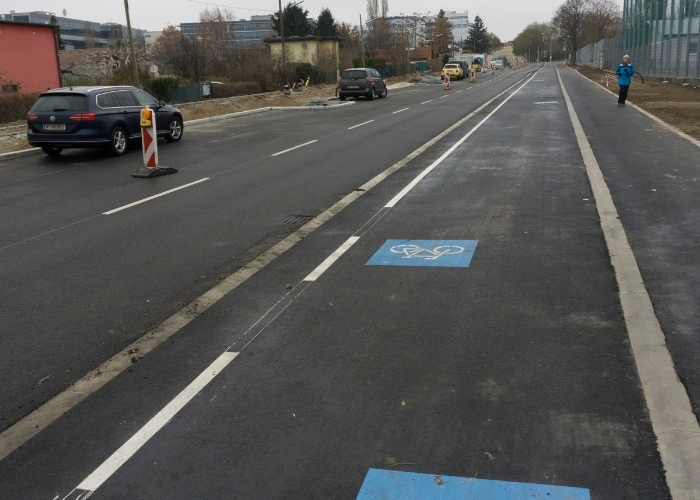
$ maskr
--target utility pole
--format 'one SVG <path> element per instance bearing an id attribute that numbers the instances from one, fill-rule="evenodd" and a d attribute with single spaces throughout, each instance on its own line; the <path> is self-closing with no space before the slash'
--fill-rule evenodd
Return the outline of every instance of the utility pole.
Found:
<path id="1" fill-rule="evenodd" d="M 552 37 L 550 32 L 550 44 L 549 59 L 550 64 L 552 61 Z"/>
<path id="2" fill-rule="evenodd" d="M 279 11 L 280 29 L 280 33 L 282 48 L 282 56 L 283 72 L 283 76 L 285 84 L 288 84 L 288 81 L 286 67 L 286 56 L 284 36 L 283 14 L 281 0 L 279 0 Z"/>
<path id="3" fill-rule="evenodd" d="M 134 46 L 133 39 L 128 3 L 128 0 L 124 0 L 125 10 L 126 14 L 127 26 L 130 48 L 131 57 L 133 69 L 134 85 L 139 88 L 139 81 L 137 63 L 136 63 Z"/>
<path id="4" fill-rule="evenodd" d="M 364 32 L 361 18 L 361 14 L 359 15 L 360 23 L 360 38 L 361 42 L 362 62 L 362 67 L 365 67 L 365 60 L 364 39 Z"/>

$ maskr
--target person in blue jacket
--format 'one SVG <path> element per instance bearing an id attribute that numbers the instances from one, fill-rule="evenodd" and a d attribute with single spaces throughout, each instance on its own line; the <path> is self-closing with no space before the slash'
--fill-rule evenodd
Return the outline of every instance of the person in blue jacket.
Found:
<path id="1" fill-rule="evenodd" d="M 618 83 L 620 88 L 618 102 L 618 107 L 623 107 L 627 98 L 629 87 L 631 83 L 631 78 L 635 72 L 634 67 L 631 63 L 628 55 L 624 55 L 622 64 L 620 64 L 616 70 L 616 74 L 618 75 Z"/>

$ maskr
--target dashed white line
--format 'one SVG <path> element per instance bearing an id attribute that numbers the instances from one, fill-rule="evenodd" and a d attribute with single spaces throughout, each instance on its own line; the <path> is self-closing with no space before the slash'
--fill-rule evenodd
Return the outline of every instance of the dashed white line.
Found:
<path id="1" fill-rule="evenodd" d="M 317 140 L 313 140 L 308 142 L 288 149 L 271 155 L 273 157 L 292 151 L 297 149 L 311 144 L 317 142 Z"/>
<path id="2" fill-rule="evenodd" d="M 410 108 L 406 108 L 399 110 L 392 113 L 393 114 L 397 114 L 404 111 L 409 109 Z"/>
<path id="3" fill-rule="evenodd" d="M 157 414 L 133 436 L 94 471 L 77 487 L 78 490 L 93 491 L 99 487 L 152 437 L 176 415 L 182 408 L 214 379 L 238 354 L 234 352 L 224 352 L 206 369 L 177 396 Z"/>
<path id="4" fill-rule="evenodd" d="M 427 100 L 429 101 L 422 102 L 421 105 L 429 103 L 433 101 L 434 100 Z"/>
<path id="5" fill-rule="evenodd" d="M 359 236 L 352 236 L 347 240 L 323 262 L 303 280 L 307 282 L 314 281 L 319 277 L 336 261 L 359 240 Z"/>
<path id="6" fill-rule="evenodd" d="M 449 97 L 449 95 L 445 95 L 440 97 L 441 99 Z"/>
<path id="7" fill-rule="evenodd" d="M 459 93 L 463 91 L 463 88 L 462 90 L 456 91 L 456 93 Z"/>
<path id="8" fill-rule="evenodd" d="M 103 213 L 103 215 L 109 215 L 154 199 L 174 192 L 197 184 L 206 181 L 210 178 L 204 178 L 197 181 L 181 186 L 141 200 L 132 203 Z"/>
<path id="9" fill-rule="evenodd" d="M 351 130 L 367 124 L 374 122 L 376 120 L 370 120 L 362 123 L 348 128 L 348 130 Z"/>

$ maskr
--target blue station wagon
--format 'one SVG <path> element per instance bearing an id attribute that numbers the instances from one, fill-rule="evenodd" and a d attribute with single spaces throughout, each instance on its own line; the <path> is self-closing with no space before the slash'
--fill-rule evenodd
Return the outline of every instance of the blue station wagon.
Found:
<path id="1" fill-rule="evenodd" d="M 64 148 L 91 148 L 98 147 L 109 148 L 114 155 L 121 155 L 126 152 L 129 140 L 140 138 L 140 112 L 146 105 L 155 111 L 157 133 L 158 137 L 163 137 L 169 142 L 179 141 L 183 133 L 183 119 L 180 111 L 154 98 L 142 90 L 129 86 L 101 86 L 99 87 L 72 87 L 53 89 L 42 94 L 27 115 L 27 135 L 29 144 L 34 147 L 41 147 L 44 152 L 51 156 L 58 156 Z"/>

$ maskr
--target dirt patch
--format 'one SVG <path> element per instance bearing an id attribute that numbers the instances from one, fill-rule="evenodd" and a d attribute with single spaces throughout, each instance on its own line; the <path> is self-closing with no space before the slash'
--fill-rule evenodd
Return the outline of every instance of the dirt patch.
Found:
<path id="1" fill-rule="evenodd" d="M 314 98 L 334 97 L 336 84 L 318 86 L 310 86 L 308 90 L 300 92 L 294 92 L 290 95 L 286 95 L 280 92 L 236 97 L 193 103 L 175 104 L 182 112 L 185 121 L 223 115 L 237 112 L 246 111 L 268 107 L 286 107 L 301 106 L 307 101 Z"/>
<path id="2" fill-rule="evenodd" d="M 643 85 L 639 76 L 635 76 L 629 89 L 629 101 L 659 118 L 670 125 L 695 138 L 700 140 L 700 121 L 697 116 L 700 109 L 700 88 L 673 83 L 665 83 L 652 80 L 648 77 Z M 579 67 L 577 71 L 601 86 L 606 87 L 601 82 L 602 77 L 612 73 L 587 67 Z M 617 93 L 618 87 L 616 83 L 611 83 L 607 88 L 613 92 Z"/>

